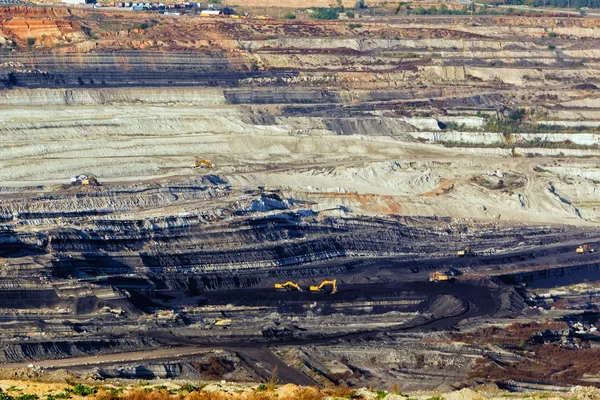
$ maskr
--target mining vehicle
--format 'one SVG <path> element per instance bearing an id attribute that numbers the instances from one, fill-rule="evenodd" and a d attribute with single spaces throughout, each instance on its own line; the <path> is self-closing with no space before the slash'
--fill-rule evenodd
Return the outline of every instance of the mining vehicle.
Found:
<path id="1" fill-rule="evenodd" d="M 475 256 L 476 254 L 470 248 L 468 245 L 462 250 L 457 251 L 457 256 L 461 257 L 470 256 Z"/>
<path id="2" fill-rule="evenodd" d="M 584 254 L 585 253 L 591 253 L 595 252 L 595 249 L 594 249 L 590 246 L 586 244 L 580 246 L 576 249 L 576 253 Z"/>
<path id="3" fill-rule="evenodd" d="M 203 159 L 197 159 L 196 161 L 190 164 L 191 167 L 196 168 L 212 168 L 213 166 L 213 164 Z"/>
<path id="4" fill-rule="evenodd" d="M 71 178 L 71 185 L 93 186 L 100 186 L 100 184 L 98 180 L 92 175 L 90 175 L 82 174 Z"/>
<path id="5" fill-rule="evenodd" d="M 434 282 L 447 281 L 453 279 L 449 273 L 438 271 L 434 271 L 430 276 L 430 282 Z"/>
<path id="6" fill-rule="evenodd" d="M 318 286 L 310 286 L 309 290 L 313 292 L 322 292 L 324 287 L 328 285 L 332 285 L 332 290 L 331 294 L 337 293 L 337 280 L 325 280 Z"/>
<path id="7" fill-rule="evenodd" d="M 213 325 L 221 327 L 226 328 L 230 327 L 232 323 L 232 320 L 230 319 L 219 319 L 214 321 Z"/>
<path id="8" fill-rule="evenodd" d="M 289 291 L 290 290 L 295 289 L 299 291 L 303 291 L 301 287 L 297 284 L 291 281 L 289 281 L 282 284 L 276 282 L 274 286 L 276 290 L 285 290 Z"/>
<path id="9" fill-rule="evenodd" d="M 443 271 L 436 271 L 430 275 L 429 276 L 429 282 L 454 282 L 454 278 L 457 274 L 452 271 L 448 270 L 448 271 L 441 272 Z"/>

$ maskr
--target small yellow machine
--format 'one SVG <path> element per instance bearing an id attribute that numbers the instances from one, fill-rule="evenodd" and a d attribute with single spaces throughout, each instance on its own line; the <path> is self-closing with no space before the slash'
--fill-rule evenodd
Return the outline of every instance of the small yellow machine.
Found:
<path id="1" fill-rule="evenodd" d="M 580 246 L 576 249 L 576 253 L 583 254 L 587 253 L 591 253 L 595 252 L 595 249 L 594 249 L 590 246 L 586 244 Z"/>
<path id="2" fill-rule="evenodd" d="M 457 256 L 461 257 L 470 256 L 475 256 L 476 254 L 470 248 L 468 245 L 462 250 L 457 251 Z"/>
<path id="3" fill-rule="evenodd" d="M 232 323 L 232 320 L 230 319 L 219 319 L 214 322 L 215 327 L 216 326 L 226 328 L 230 327 Z"/>
<path id="4" fill-rule="evenodd" d="M 324 287 L 328 285 L 332 285 L 332 290 L 331 294 L 333 294 L 337 293 L 337 280 L 325 280 L 318 286 L 310 286 L 309 290 L 313 292 L 322 292 Z"/>
<path id="5" fill-rule="evenodd" d="M 213 166 L 213 164 L 203 159 L 197 159 L 196 161 L 190 164 L 191 167 L 196 168 L 212 168 Z"/>
<path id="6" fill-rule="evenodd" d="M 447 274 L 440 271 L 436 271 L 430 275 L 430 282 L 436 282 L 445 281 L 449 281 L 451 278 L 451 276 Z"/>

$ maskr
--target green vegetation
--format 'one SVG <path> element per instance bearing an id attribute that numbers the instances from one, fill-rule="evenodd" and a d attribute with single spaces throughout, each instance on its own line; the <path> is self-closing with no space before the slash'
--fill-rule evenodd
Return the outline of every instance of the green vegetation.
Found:
<path id="1" fill-rule="evenodd" d="M 39 400 L 38 396 L 34 394 L 23 394 L 19 396 L 12 396 L 7 393 L 6 393 L 0 389 L 0 400 Z M 17 389 L 13 390 L 14 391 Z"/>
<path id="2" fill-rule="evenodd" d="M 76 395 L 82 396 L 83 397 L 97 393 L 97 389 L 86 385 L 80 384 L 75 384 L 71 390 L 70 388 L 70 392 Z M 69 389 L 64 390 L 68 392 Z"/>
<path id="3" fill-rule="evenodd" d="M 363 25 L 359 23 L 351 23 L 348 25 L 349 29 L 352 29 L 361 28 Z"/>
<path id="4" fill-rule="evenodd" d="M 345 13 L 348 18 L 355 18 L 355 13 L 351 11 L 348 11 Z"/>
<path id="5" fill-rule="evenodd" d="M 282 18 L 288 20 L 292 20 L 296 19 L 296 15 L 292 13 L 287 13 L 283 15 Z"/>
<path id="6" fill-rule="evenodd" d="M 97 387 L 92 387 L 78 383 L 77 383 L 67 378 L 65 380 L 67 384 L 73 387 L 65 389 L 65 394 L 71 394 L 78 395 L 84 397 L 95 394 L 99 391 Z M 69 398 L 68 396 L 64 398 Z"/>
<path id="7" fill-rule="evenodd" d="M 55 394 L 49 394 L 46 396 L 46 400 L 66 399 L 70 399 L 72 397 L 71 394 L 65 391 L 66 392 Z"/>
<path id="8" fill-rule="evenodd" d="M 321 20 L 331 20 L 338 19 L 340 10 L 339 8 L 330 7 L 328 8 L 312 8 L 313 12 L 311 16 L 311 18 Z"/>
<path id="9" fill-rule="evenodd" d="M 184 385 L 179 388 L 179 392 L 193 392 L 197 391 L 201 389 L 201 387 L 189 384 L 185 384 L 187 385 Z"/>
<path id="10" fill-rule="evenodd" d="M 30 48 L 31 47 L 36 43 L 36 38 L 30 37 L 28 37 L 27 40 L 27 44 Z"/>

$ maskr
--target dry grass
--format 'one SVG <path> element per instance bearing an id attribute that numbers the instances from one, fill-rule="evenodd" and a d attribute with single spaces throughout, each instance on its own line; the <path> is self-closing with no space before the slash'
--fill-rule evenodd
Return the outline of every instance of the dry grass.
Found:
<path id="1" fill-rule="evenodd" d="M 278 378 L 278 368 L 276 364 L 274 368 L 272 371 L 270 378 L 267 380 L 266 385 L 268 391 L 274 391 L 277 386 L 279 381 Z"/>
<path id="2" fill-rule="evenodd" d="M 326 387 L 323 391 L 324 393 L 329 396 L 336 398 L 344 398 L 349 396 L 353 396 L 354 390 L 345 385 L 338 385 L 340 386 Z"/>
<path id="3" fill-rule="evenodd" d="M 171 395 L 168 391 L 164 390 L 154 391 L 145 391 L 142 389 L 138 389 L 129 393 L 123 397 L 123 400 L 171 400 Z"/>
<path id="4" fill-rule="evenodd" d="M 326 394 L 315 387 L 299 387 L 295 394 L 295 397 L 288 397 L 289 400 L 295 399 L 300 400 L 320 400 L 326 397 Z"/>
<path id="5" fill-rule="evenodd" d="M 108 391 L 102 388 L 103 389 L 99 389 L 95 396 L 95 400 L 119 400 L 119 396 L 114 392 L 112 391 Z"/>
<path id="6" fill-rule="evenodd" d="M 237 399 L 241 399 L 241 395 L 235 395 L 224 392 L 218 391 L 207 392 L 205 391 L 199 391 L 188 394 L 183 400 L 222 400 Z"/>

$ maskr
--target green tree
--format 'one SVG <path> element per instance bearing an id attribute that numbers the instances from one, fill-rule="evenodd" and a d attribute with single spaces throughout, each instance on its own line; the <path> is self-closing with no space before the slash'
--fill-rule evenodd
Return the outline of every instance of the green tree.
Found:
<path id="1" fill-rule="evenodd" d="M 338 9 L 331 7 L 329 8 L 314 8 L 312 13 L 311 18 L 321 20 L 329 20 L 338 19 L 339 15 Z"/>

